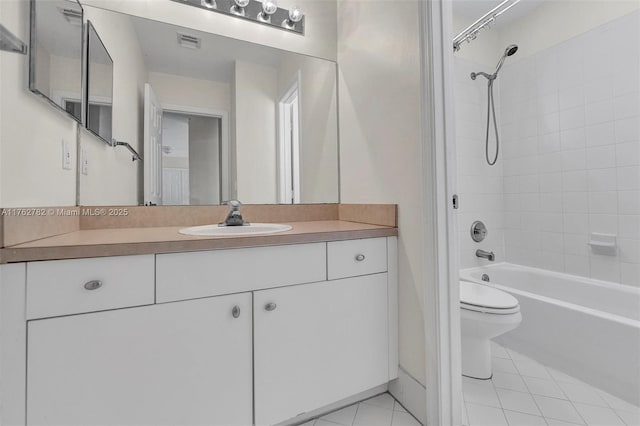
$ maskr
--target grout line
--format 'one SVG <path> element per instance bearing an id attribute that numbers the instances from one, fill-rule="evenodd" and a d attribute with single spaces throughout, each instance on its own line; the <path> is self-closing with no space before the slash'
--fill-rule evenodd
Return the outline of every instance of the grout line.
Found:
<path id="1" fill-rule="evenodd" d="M 617 411 L 612 408 L 610 408 L 622 423 L 628 426 L 629 426 L 625 420 L 619 415 Z"/>
<path id="2" fill-rule="evenodd" d="M 567 397 L 567 399 L 580 418 L 581 418 L 585 425 L 588 425 L 588 422 L 586 420 L 575 406 L 573 401 L 570 399 L 568 395 L 558 383 L 560 382 L 547 370 L 547 371 L 551 377 L 552 380 L 556 386 L 560 389 L 561 393 Z M 545 371 L 547 367 L 545 365 Z M 565 374 L 567 373 L 562 373 Z M 566 383 L 568 382 L 563 382 Z"/>
<path id="3" fill-rule="evenodd" d="M 352 425 L 350 426 L 353 426 L 355 423 L 360 406 L 361 403 L 358 403 L 356 407 L 356 413 L 355 411 L 353 419 L 352 421 Z"/>

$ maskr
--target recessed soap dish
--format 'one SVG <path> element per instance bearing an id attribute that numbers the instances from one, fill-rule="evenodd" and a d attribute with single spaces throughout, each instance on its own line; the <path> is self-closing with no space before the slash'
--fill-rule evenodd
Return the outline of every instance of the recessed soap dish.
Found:
<path id="1" fill-rule="evenodd" d="M 587 244 L 591 247 L 592 252 L 595 254 L 611 256 L 615 256 L 617 252 L 617 235 L 613 234 L 609 234 L 597 233 L 593 232 L 595 233 L 591 233 L 590 239 Z"/>

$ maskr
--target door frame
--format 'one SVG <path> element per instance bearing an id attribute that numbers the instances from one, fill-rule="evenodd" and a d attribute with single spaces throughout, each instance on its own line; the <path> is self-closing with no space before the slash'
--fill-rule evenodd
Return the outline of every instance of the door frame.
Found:
<path id="1" fill-rule="evenodd" d="M 425 283 L 424 300 L 424 324 L 427 350 L 425 356 L 427 381 L 426 392 L 427 425 L 460 425 L 462 420 L 461 332 L 460 325 L 459 300 L 458 242 L 457 221 L 452 200 L 456 186 L 455 138 L 453 88 L 452 4 L 449 0 L 418 1 L 419 8 L 421 83 L 421 126 L 422 158 L 425 182 L 423 195 L 426 208 L 424 222 L 431 227 L 433 237 L 425 240 L 425 253 L 433 253 L 434 269 L 431 273 L 430 282 Z"/>
<path id="2" fill-rule="evenodd" d="M 292 163 L 296 160 L 292 157 L 297 156 L 297 179 L 298 185 L 294 188 L 292 196 L 294 205 L 297 199 L 299 204 L 301 199 L 302 175 L 300 172 L 300 164 L 302 156 L 302 148 L 300 142 L 300 136 L 302 119 L 300 111 L 300 106 L 302 101 L 301 84 L 301 71 L 297 71 L 288 86 L 288 89 L 279 97 L 277 105 L 277 196 L 280 203 L 285 199 L 286 176 L 285 169 L 281 166 L 286 162 L 284 145 L 285 139 L 284 137 L 285 131 L 281 118 L 285 115 L 284 111 L 285 105 L 295 92 L 297 92 L 297 101 L 298 105 L 297 118 L 297 127 L 298 131 L 297 146 L 297 150 L 291 149 Z M 296 173 L 296 167 L 291 166 L 292 178 Z M 285 204 L 293 204 L 290 200 Z"/>
<path id="3" fill-rule="evenodd" d="M 172 104 L 163 104 L 163 112 L 206 117 L 218 118 L 221 122 L 220 149 L 220 203 L 222 204 L 231 199 L 232 189 L 232 184 L 230 176 L 231 165 L 230 160 L 229 121 L 229 111 L 216 109 L 203 108 L 184 105 Z"/>

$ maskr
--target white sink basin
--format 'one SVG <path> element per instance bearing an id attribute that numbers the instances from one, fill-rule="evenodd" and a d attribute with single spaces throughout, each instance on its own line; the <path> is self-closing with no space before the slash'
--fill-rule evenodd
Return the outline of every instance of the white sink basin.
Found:
<path id="1" fill-rule="evenodd" d="M 241 226 L 220 226 L 216 224 L 210 225 L 198 226 L 180 229 L 179 234 L 199 236 L 235 236 L 258 235 L 269 234 L 287 231 L 293 229 L 290 225 L 266 223 L 250 223 L 252 224 Z"/>

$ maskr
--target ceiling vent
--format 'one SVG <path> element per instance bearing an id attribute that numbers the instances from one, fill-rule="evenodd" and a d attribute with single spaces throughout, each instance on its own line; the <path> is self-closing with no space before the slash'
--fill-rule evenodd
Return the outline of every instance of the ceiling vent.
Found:
<path id="1" fill-rule="evenodd" d="M 201 39 L 197 37 L 179 33 L 177 33 L 178 43 L 180 46 L 191 49 L 200 49 L 201 45 Z"/>

